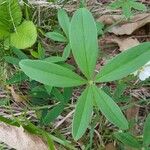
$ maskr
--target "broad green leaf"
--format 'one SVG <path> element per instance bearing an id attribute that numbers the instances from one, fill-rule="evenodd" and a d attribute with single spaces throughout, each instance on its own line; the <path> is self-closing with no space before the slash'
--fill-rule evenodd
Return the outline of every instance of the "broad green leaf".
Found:
<path id="1" fill-rule="evenodd" d="M 150 60 L 150 42 L 146 42 L 139 45 L 129 49 L 121 53 L 117 56 L 115 57 L 106 64 L 97 75 L 96 78 L 96 82 L 107 82 L 121 79 L 121 78 L 125 77 L 130 74 L 137 70 L 144 65 Z"/>
<path id="2" fill-rule="evenodd" d="M 69 43 L 65 48 L 62 56 L 65 60 L 69 57 L 71 49 Z"/>
<path id="3" fill-rule="evenodd" d="M 150 144 L 150 114 L 149 114 L 146 119 L 146 120 L 144 124 L 143 138 L 143 145 L 145 146 L 149 146 Z"/>
<path id="4" fill-rule="evenodd" d="M 19 27 L 18 25 L 16 32 L 11 34 L 10 37 L 11 41 L 11 45 L 19 49 L 24 49 L 30 47 L 36 42 L 37 36 L 37 31 L 35 26 L 32 21 L 24 21 Z"/>
<path id="5" fill-rule="evenodd" d="M 87 81 L 82 78 L 75 73 L 70 70 L 59 65 L 44 61 L 40 60 L 23 60 L 19 63 L 21 68 L 25 73 L 28 76 L 32 79 L 42 83 L 46 85 L 49 85 L 57 87 L 69 87 L 82 85 L 86 83 Z"/>
<path id="6" fill-rule="evenodd" d="M 81 8 L 77 10 L 73 16 L 70 27 L 70 36 L 69 34 L 70 41 L 70 45 L 76 62 L 83 73 L 88 79 L 92 79 L 93 77 L 95 67 L 97 58 L 98 50 L 97 33 L 97 29 L 96 24 L 92 15 L 86 8 Z"/>
<path id="7" fill-rule="evenodd" d="M 107 119 L 121 129 L 125 130 L 128 129 L 128 123 L 126 119 L 120 109 L 118 105 L 113 101 L 111 97 L 110 97 L 104 92 L 100 89 L 94 85 L 93 86 L 92 85 L 93 89 L 94 100 L 96 104 L 101 111 Z"/>
<path id="8" fill-rule="evenodd" d="M 76 106 L 74 115 L 73 120 L 72 131 L 73 137 L 76 141 L 77 140 L 82 137 L 82 136 L 85 132 L 88 127 L 90 121 L 92 116 L 93 104 L 93 97 L 91 87 L 87 87 L 84 92 L 83 92 L 79 98 Z"/>
<path id="9" fill-rule="evenodd" d="M 11 31 L 15 31 L 16 27 L 21 23 L 22 18 L 22 14 L 20 6 L 18 0 L 1 0 L 0 3 L 0 33 L 1 35 L 1 31 L 6 31 L 10 33 Z"/>
<path id="10" fill-rule="evenodd" d="M 59 103 L 59 104 L 49 111 L 48 112 L 44 119 L 43 118 L 44 124 L 48 124 L 53 121 L 61 114 L 64 109 L 65 105 L 61 103 Z"/>
<path id="11" fill-rule="evenodd" d="M 59 9 L 58 12 L 58 19 L 59 23 L 67 37 L 68 39 L 69 37 L 69 29 L 70 23 L 69 18 L 65 10 L 61 9 Z"/>
<path id="12" fill-rule="evenodd" d="M 134 148 L 141 148 L 141 145 L 136 138 L 137 137 L 135 137 L 129 133 L 117 132 L 115 132 L 114 135 L 116 138 L 124 144 Z"/>
<path id="13" fill-rule="evenodd" d="M 47 34 L 46 32 L 46 37 L 51 39 L 55 41 L 62 42 L 67 42 L 66 36 L 65 38 L 62 34 L 61 34 L 57 32 L 48 32 Z"/>

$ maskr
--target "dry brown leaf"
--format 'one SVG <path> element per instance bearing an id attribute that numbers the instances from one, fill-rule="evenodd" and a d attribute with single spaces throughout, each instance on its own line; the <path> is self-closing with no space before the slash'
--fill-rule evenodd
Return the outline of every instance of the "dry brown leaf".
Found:
<path id="1" fill-rule="evenodd" d="M 139 41 L 136 39 L 130 38 L 122 39 L 115 37 L 116 38 L 112 38 L 110 41 L 114 43 L 117 43 L 119 47 L 119 50 L 122 51 L 126 50 L 132 47 L 139 45 Z"/>
<path id="2" fill-rule="evenodd" d="M 23 127 L 16 127 L 4 124 L 5 123 L 1 123 L 0 126 L 0 141 L 5 143 L 11 147 L 16 149 L 19 150 L 48 150 L 48 147 L 41 138 L 35 135 L 33 135 L 29 133 L 24 131 Z"/>
<path id="3" fill-rule="evenodd" d="M 98 22 L 102 22 L 107 25 L 112 25 L 114 23 L 119 21 L 120 19 L 121 21 L 121 15 L 104 15 L 97 19 Z"/>
<path id="4" fill-rule="evenodd" d="M 120 21 L 122 22 L 118 24 L 113 26 L 109 31 L 111 33 L 113 33 L 117 35 L 131 35 L 134 31 L 147 24 L 150 23 L 150 13 L 145 13 L 143 14 L 139 14 L 134 16 L 132 20 L 130 22 L 122 21 Z M 114 23 L 120 20 L 121 18 L 121 16 L 119 15 L 114 15 L 114 16 L 112 15 L 108 16 L 110 15 L 106 15 L 101 17 L 97 20 L 100 21 L 106 24 L 110 24 L 109 25 Z"/>

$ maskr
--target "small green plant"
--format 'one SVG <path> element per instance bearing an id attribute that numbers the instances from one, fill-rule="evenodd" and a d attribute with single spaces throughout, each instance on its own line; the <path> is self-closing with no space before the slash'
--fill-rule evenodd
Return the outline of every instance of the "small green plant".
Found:
<path id="1" fill-rule="evenodd" d="M 28 21 L 24 20 L 22 23 L 22 14 L 20 6 L 18 0 L 1 0 L 0 3 L 0 40 L 4 40 L 5 42 L 5 44 L 13 46 L 20 49 L 24 49 L 32 46 L 36 41 L 37 37 L 37 33 L 36 28 L 32 21 Z"/>
<path id="2" fill-rule="evenodd" d="M 69 42 L 75 61 L 83 74 L 84 75 L 80 76 L 68 68 L 64 67 L 60 64 L 56 64 L 45 60 L 23 60 L 19 63 L 21 68 L 25 73 L 28 76 L 32 79 L 42 83 L 48 85 L 55 87 L 73 87 L 78 86 L 85 85 L 85 89 L 79 98 L 76 106 L 74 115 L 73 119 L 72 130 L 72 134 L 75 140 L 77 140 L 82 137 L 88 127 L 92 117 L 93 107 L 98 108 L 102 113 L 110 122 L 114 124 L 122 130 L 128 130 L 128 122 L 121 111 L 118 105 L 114 102 L 112 98 L 105 93 L 102 89 L 102 83 L 109 82 L 121 79 L 127 76 L 132 73 L 149 61 L 150 51 L 150 42 L 146 42 L 125 51 L 118 55 L 108 62 L 105 66 L 101 68 L 100 72 L 96 76 L 94 71 L 95 69 L 98 53 L 97 27 L 93 17 L 89 11 L 85 8 L 79 8 L 75 13 L 72 18 L 69 29 Z M 100 88 L 98 85 L 101 83 Z"/>
<path id="3" fill-rule="evenodd" d="M 143 11 L 146 11 L 146 9 L 145 5 L 139 2 L 136 2 L 136 0 L 116 0 L 116 1 L 111 3 L 109 6 L 111 9 L 116 9 L 121 8 L 123 12 L 123 14 L 127 19 L 131 17 L 133 14 L 132 9 Z"/>
<path id="4" fill-rule="evenodd" d="M 66 44 L 66 48 L 65 46 L 64 50 L 61 60 L 64 59 L 64 61 L 69 57 L 70 53 L 69 37 L 69 32 L 70 20 L 65 10 L 61 9 L 59 9 L 58 12 L 57 17 L 58 15 L 58 20 L 59 24 L 63 31 L 65 35 L 65 36 L 62 34 L 58 32 L 50 32 L 46 33 L 46 37 L 47 37 L 53 40 L 58 42 L 62 42 Z"/>
<path id="5" fill-rule="evenodd" d="M 115 132 L 114 134 L 115 138 L 116 138 L 120 141 L 125 145 L 129 146 L 129 147 L 141 149 L 143 148 L 145 150 L 149 150 L 150 142 L 150 114 L 149 114 L 146 119 L 144 126 L 143 134 L 142 138 L 142 142 L 138 140 L 136 136 L 134 136 L 128 132 L 127 133 L 121 132 Z"/>

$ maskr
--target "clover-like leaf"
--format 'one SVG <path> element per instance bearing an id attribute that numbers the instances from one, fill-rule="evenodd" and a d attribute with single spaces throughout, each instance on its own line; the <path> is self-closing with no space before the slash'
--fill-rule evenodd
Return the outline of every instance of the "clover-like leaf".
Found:
<path id="1" fill-rule="evenodd" d="M 109 6 L 111 9 L 115 9 L 122 8 L 123 13 L 126 18 L 130 18 L 131 17 L 133 13 L 132 14 L 132 9 L 141 10 L 142 11 L 146 11 L 146 6 L 143 4 L 139 2 L 137 2 L 134 0 L 116 0 L 116 1 L 111 3 Z"/>

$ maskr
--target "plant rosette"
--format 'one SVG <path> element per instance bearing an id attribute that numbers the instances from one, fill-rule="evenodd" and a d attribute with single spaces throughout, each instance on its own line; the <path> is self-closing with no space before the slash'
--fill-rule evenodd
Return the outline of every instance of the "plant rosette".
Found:
<path id="1" fill-rule="evenodd" d="M 107 64 L 102 67 L 100 72 L 95 75 L 95 70 L 98 54 L 99 52 L 97 36 L 97 29 L 95 21 L 91 13 L 85 8 L 79 8 L 74 14 L 71 20 L 69 27 L 69 44 L 76 63 L 81 71 L 83 75 L 80 76 L 71 70 L 59 64 L 53 63 L 46 60 L 31 60 L 27 59 L 25 60 L 21 60 L 19 64 L 22 70 L 28 76 L 32 79 L 49 86 L 65 88 L 66 87 L 73 87 L 86 85 L 84 90 L 81 95 L 78 99 L 73 118 L 72 129 L 72 134 L 74 139 L 77 140 L 81 138 L 88 128 L 92 118 L 93 111 L 93 107 L 98 108 L 106 118 L 112 123 L 122 130 L 128 130 L 129 127 L 128 122 L 123 113 L 119 107 L 111 97 L 105 93 L 102 89 L 97 86 L 97 83 L 102 83 L 114 81 L 119 80 L 129 75 L 134 72 L 140 68 L 149 61 L 150 51 L 150 42 L 146 42 L 138 45 L 127 50 L 119 54 L 115 57 L 110 60 Z M 66 27 L 65 23 L 63 22 L 64 27 Z M 66 21 L 62 19 L 61 21 Z"/>

